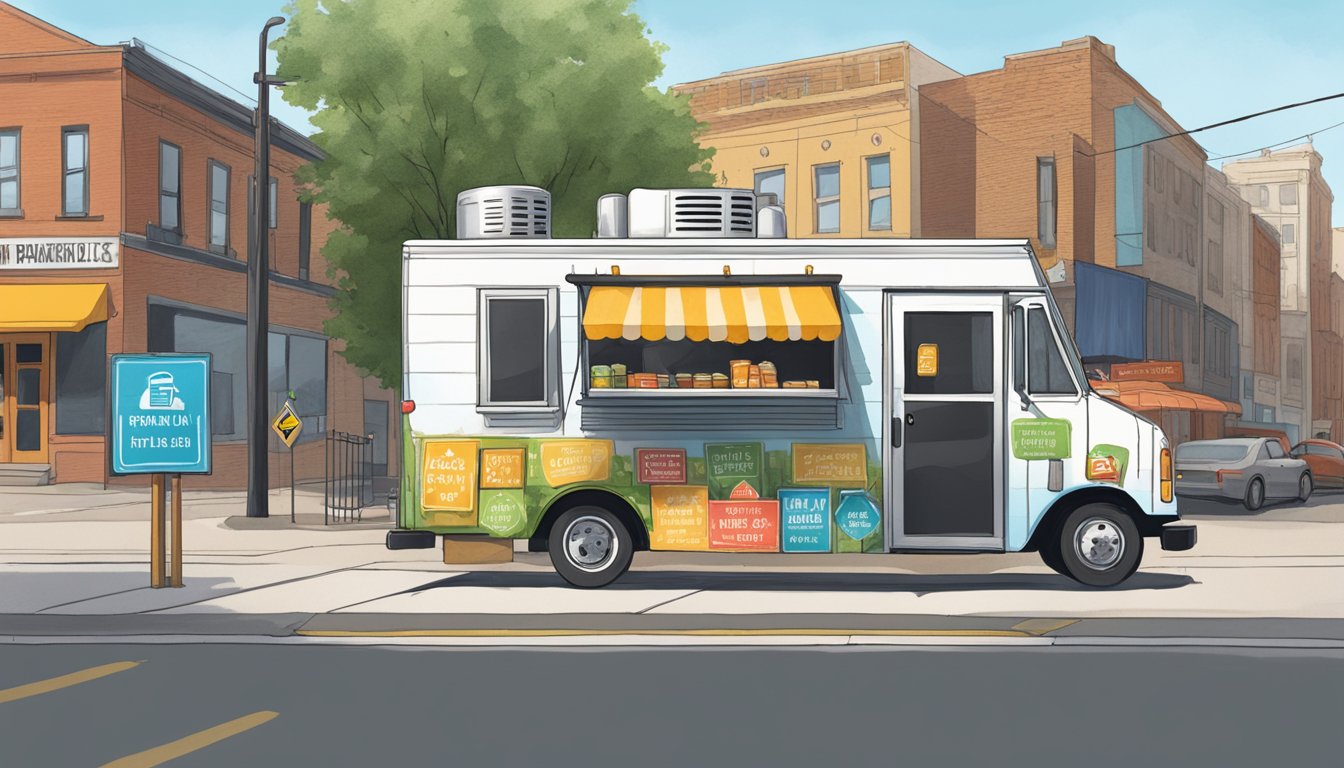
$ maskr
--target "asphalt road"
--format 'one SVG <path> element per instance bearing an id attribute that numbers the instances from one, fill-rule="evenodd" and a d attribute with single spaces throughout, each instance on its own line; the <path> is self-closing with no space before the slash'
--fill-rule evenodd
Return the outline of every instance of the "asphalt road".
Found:
<path id="1" fill-rule="evenodd" d="M 1239 766 L 1339 764 L 1339 691 L 1344 689 L 1344 652 L 1197 649 L 959 648 L 533 650 L 401 649 L 307 645 L 52 645 L 0 647 L 0 764 L 8 766 L 150 766 L 169 759 L 176 766 L 624 766 L 757 765 Z M 85 670 L 96 680 L 62 677 Z"/>

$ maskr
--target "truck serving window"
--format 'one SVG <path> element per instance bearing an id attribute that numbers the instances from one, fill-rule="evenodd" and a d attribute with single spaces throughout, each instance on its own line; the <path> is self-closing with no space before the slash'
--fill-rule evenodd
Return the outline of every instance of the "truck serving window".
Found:
<path id="1" fill-rule="evenodd" d="M 478 406 L 502 409 L 529 409 L 558 407 L 558 377 L 555 363 L 558 353 L 555 337 L 555 289 L 483 289 L 479 290 L 478 383 Z"/>

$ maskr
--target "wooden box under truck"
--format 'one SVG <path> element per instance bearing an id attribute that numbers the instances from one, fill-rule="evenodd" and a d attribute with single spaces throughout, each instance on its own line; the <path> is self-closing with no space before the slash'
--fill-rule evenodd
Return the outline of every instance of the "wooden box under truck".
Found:
<path id="1" fill-rule="evenodd" d="M 397 528 L 386 537 L 389 548 L 434 547 L 440 534 L 527 539 L 531 551 L 547 551 L 559 575 L 577 587 L 599 587 L 621 576 L 637 550 L 798 553 L 1038 552 L 1049 567 L 1092 587 L 1120 584 L 1139 567 L 1146 537 L 1173 551 L 1194 546 L 1195 527 L 1178 522 L 1170 447 L 1159 426 L 1090 391 L 1076 351 L 1027 240 L 786 239 L 782 213 L 769 197 L 735 189 L 636 190 L 599 201 L 597 238 L 550 239 L 549 195 L 536 187 L 496 187 L 465 191 L 458 199 L 458 241 L 408 241 L 403 253 L 403 474 Z"/>

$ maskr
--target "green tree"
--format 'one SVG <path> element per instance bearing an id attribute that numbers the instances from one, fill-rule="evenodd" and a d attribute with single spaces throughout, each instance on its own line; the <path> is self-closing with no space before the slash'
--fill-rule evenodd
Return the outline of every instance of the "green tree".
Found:
<path id="1" fill-rule="evenodd" d="M 331 236 L 322 252 L 342 282 L 326 332 L 345 341 L 344 357 L 388 386 L 400 385 L 400 245 L 407 239 L 454 238 L 456 194 L 467 188 L 500 184 L 529 184 L 552 192 L 552 232 L 556 237 L 588 237 L 594 228 L 596 199 L 603 194 L 638 187 L 711 186 L 710 151 L 699 148 L 687 98 L 649 85 L 661 74 L 664 46 L 649 39 L 627 0 L 294 0 L 286 34 L 276 41 L 280 75 L 296 80 L 283 91 L 287 102 L 314 111 L 314 139 L 328 157 L 304 169 L 300 178 L 343 227 Z"/>

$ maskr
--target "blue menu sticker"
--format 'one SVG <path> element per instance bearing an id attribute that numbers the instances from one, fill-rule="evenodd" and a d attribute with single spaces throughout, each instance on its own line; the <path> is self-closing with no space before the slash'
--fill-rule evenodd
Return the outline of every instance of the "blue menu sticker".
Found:
<path id="1" fill-rule="evenodd" d="M 167 354 L 114 355 L 111 364 L 111 457 L 113 474 L 209 474 L 211 470 L 210 380 L 211 362 L 209 355 Z"/>
<path id="2" fill-rule="evenodd" d="M 880 510 L 864 490 L 841 490 L 840 495 L 840 502 L 835 512 L 836 525 L 850 538 L 860 540 L 877 530 L 880 522 Z"/>
<path id="3" fill-rule="evenodd" d="M 831 509 L 829 488 L 787 488 L 777 491 L 780 505 L 782 550 L 786 552 L 809 553 L 825 553 L 831 551 Z"/>

